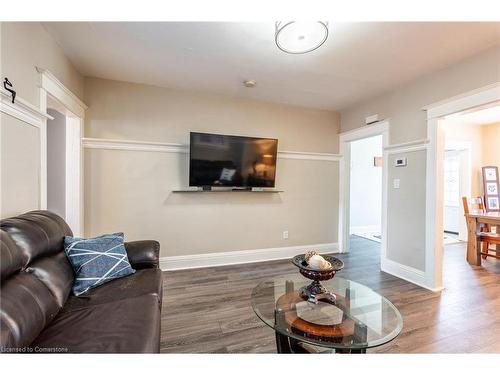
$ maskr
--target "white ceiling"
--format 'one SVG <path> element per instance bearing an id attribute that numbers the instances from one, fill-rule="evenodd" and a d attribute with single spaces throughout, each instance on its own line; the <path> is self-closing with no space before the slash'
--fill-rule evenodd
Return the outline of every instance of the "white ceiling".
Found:
<path id="1" fill-rule="evenodd" d="M 64 23 L 43 23 L 46 28 L 64 50 L 68 57 L 83 75 L 181 89 L 208 92 L 322 109 L 341 109 L 356 102 L 389 90 L 403 83 L 456 62 L 500 43 L 500 23 L 330 23 L 330 37 L 320 49 L 306 55 L 288 55 L 279 50 L 274 43 L 274 23 L 185 22 L 139 23 L 122 22 L 112 23 L 91 22 L 85 23 L 68 22 Z M 244 79 L 257 79 L 257 87 L 249 89 L 241 85 Z"/>

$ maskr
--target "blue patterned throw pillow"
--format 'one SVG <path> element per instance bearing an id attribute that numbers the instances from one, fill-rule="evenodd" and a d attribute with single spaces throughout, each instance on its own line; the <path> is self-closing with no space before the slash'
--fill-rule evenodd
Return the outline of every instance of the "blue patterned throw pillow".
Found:
<path id="1" fill-rule="evenodd" d="M 135 271 L 130 265 L 124 245 L 124 233 L 115 233 L 87 239 L 66 236 L 64 242 L 65 252 L 75 272 L 75 279 L 73 287 L 73 293 L 78 296 L 86 292 L 90 289 L 98 286 L 117 278 L 123 277 L 134 273 Z"/>

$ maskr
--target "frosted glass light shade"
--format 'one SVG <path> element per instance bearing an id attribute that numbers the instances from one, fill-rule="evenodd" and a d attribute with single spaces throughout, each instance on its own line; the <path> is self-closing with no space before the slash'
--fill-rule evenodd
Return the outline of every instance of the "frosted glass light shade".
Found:
<path id="1" fill-rule="evenodd" d="M 323 21 L 311 22 L 293 21 L 291 22 L 276 22 L 275 38 L 276 44 L 282 51 L 292 54 L 301 54 L 313 51 L 321 46 L 328 39 L 328 23 Z"/>

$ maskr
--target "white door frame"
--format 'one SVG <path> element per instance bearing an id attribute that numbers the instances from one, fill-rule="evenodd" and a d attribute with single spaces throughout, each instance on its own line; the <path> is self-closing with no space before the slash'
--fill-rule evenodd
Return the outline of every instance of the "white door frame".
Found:
<path id="1" fill-rule="evenodd" d="M 343 156 L 340 162 L 339 175 L 339 226 L 338 239 L 340 252 L 344 253 L 349 252 L 350 247 L 349 242 L 350 210 L 350 160 L 351 142 L 357 140 L 382 135 L 383 158 L 382 175 L 382 191 L 381 244 L 381 260 L 386 258 L 387 238 L 387 187 L 388 169 L 387 158 L 385 154 L 385 149 L 388 145 L 389 141 L 389 120 L 384 120 L 372 125 L 368 125 L 346 132 L 339 134 L 339 144 L 340 154 Z"/>
<path id="2" fill-rule="evenodd" d="M 443 186 L 444 140 L 443 118 L 448 115 L 500 102 L 500 82 L 492 84 L 427 106 L 423 108 L 427 113 L 427 131 L 429 142 L 427 150 L 426 183 L 426 231 L 425 270 L 426 285 L 432 290 L 442 290 L 443 228 Z"/>
<path id="3" fill-rule="evenodd" d="M 84 127 L 84 121 L 85 111 L 88 107 L 73 93 L 58 80 L 50 71 L 37 67 L 40 77 L 39 92 L 40 98 L 39 102 L 41 112 L 46 113 L 49 96 L 53 98 L 57 101 L 66 109 L 65 113 L 67 121 L 66 136 L 66 220 L 75 235 L 80 236 L 84 234 L 83 183 L 83 151 L 82 142 Z M 47 121 L 44 121 L 40 128 L 40 209 L 47 209 Z"/>

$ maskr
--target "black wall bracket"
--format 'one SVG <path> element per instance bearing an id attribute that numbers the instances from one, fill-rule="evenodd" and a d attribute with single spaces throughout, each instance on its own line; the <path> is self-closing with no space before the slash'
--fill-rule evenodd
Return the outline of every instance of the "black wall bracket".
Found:
<path id="1" fill-rule="evenodd" d="M 13 86 L 11 82 L 9 81 L 7 77 L 5 77 L 4 82 L 3 82 L 5 90 L 6 90 L 12 94 L 12 103 L 15 103 L 16 93 L 16 92 L 17 91 L 13 90 Z"/>

